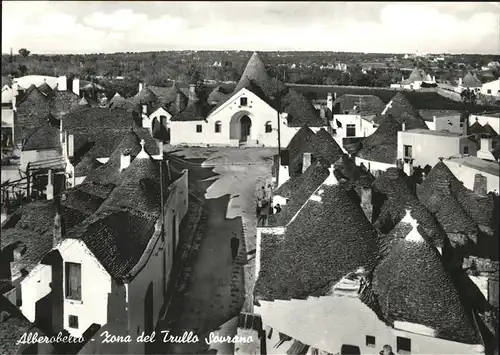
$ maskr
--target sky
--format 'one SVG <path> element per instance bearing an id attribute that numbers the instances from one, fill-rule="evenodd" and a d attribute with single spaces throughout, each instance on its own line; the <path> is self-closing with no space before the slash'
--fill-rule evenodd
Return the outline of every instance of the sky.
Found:
<path id="1" fill-rule="evenodd" d="M 23 47 L 37 54 L 101 53 L 181 50 L 255 50 L 262 51 L 293 50 L 395 53 L 461 53 L 500 54 L 500 2 L 285 2 L 186 2 L 56 1 L 2 1 L 2 53 L 8 53 L 11 47 L 15 53 Z"/>

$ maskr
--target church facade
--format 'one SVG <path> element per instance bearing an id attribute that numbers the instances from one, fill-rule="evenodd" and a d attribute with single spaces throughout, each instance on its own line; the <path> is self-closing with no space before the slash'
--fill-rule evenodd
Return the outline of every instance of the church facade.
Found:
<path id="1" fill-rule="evenodd" d="M 226 146 L 271 147 L 286 146 L 302 125 L 306 124 L 316 132 L 327 124 L 320 119 L 319 114 L 305 98 L 301 97 L 300 103 L 308 108 L 297 106 L 292 98 L 300 94 L 293 92 L 282 83 L 269 76 L 259 55 L 254 53 L 247 65 L 240 81 L 234 91 L 221 102 L 203 113 L 203 103 L 191 97 L 186 110 L 178 115 L 174 115 L 169 123 L 171 135 L 170 145 L 209 146 Z M 276 92 L 281 87 L 281 93 Z"/>

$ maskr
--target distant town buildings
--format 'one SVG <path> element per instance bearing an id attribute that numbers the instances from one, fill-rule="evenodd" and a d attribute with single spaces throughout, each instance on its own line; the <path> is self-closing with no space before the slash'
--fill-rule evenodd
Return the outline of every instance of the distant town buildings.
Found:
<path id="1" fill-rule="evenodd" d="M 475 75 L 477 74 L 472 74 L 471 72 L 467 72 L 467 73 L 463 78 L 459 78 L 458 84 L 456 88 L 455 87 L 455 91 L 460 93 L 465 90 L 467 89 L 476 92 L 480 92 L 482 87 L 482 85 L 481 80 Z"/>
<path id="2" fill-rule="evenodd" d="M 437 87 L 435 76 L 432 76 L 424 71 L 418 68 L 414 68 L 408 79 L 403 78 L 399 84 L 391 84 L 391 88 L 403 89 L 408 90 L 418 90 L 422 88 Z"/>

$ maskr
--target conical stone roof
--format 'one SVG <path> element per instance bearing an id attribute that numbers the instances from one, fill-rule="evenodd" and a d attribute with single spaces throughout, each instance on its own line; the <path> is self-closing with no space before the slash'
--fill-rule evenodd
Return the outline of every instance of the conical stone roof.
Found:
<path id="1" fill-rule="evenodd" d="M 470 344 L 478 344 L 478 336 L 460 300 L 458 292 L 449 276 L 444 269 L 439 255 L 425 240 L 418 231 L 418 222 L 411 216 L 411 212 L 407 211 L 405 218 L 397 225 L 389 237 L 389 245 L 387 251 L 373 272 L 372 287 L 374 292 L 377 296 L 384 320 L 391 324 L 395 321 L 408 322 L 423 325 L 435 331 L 437 337 Z"/>
<path id="2" fill-rule="evenodd" d="M 415 108 L 414 108 L 406 97 L 404 93 L 400 92 L 393 96 L 393 97 L 387 105 L 382 114 L 378 123 L 384 119 L 384 116 L 391 115 L 401 124 L 406 123 L 406 129 L 414 129 L 418 128 L 423 129 L 428 129 L 428 128 L 424 120 Z"/>
<path id="3" fill-rule="evenodd" d="M 156 102 L 158 99 L 156 95 L 147 87 L 144 87 L 134 98 L 136 103 L 140 104 Z"/>
<path id="4" fill-rule="evenodd" d="M 234 91 L 237 92 L 246 86 L 246 82 L 244 78 L 246 77 L 257 84 L 264 92 L 268 96 L 274 96 L 278 91 L 278 93 L 286 90 L 286 86 L 281 82 L 271 77 L 268 73 L 264 63 L 258 53 L 254 52 L 247 64 L 239 82 Z"/>
<path id="5" fill-rule="evenodd" d="M 481 87 L 482 85 L 481 81 L 474 75 L 470 72 L 468 72 L 464 77 L 462 81 L 462 86 L 467 87 Z"/>

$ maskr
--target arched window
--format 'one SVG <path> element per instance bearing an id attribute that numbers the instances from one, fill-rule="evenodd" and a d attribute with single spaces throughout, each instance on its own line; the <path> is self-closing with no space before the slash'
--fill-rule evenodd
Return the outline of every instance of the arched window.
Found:
<path id="1" fill-rule="evenodd" d="M 270 121 L 268 121 L 267 123 L 266 121 L 265 128 L 265 132 L 267 133 L 271 133 L 272 131 L 272 126 Z"/>
<path id="2" fill-rule="evenodd" d="M 217 121 L 216 123 L 215 121 L 215 133 L 221 133 L 221 121 Z"/>

